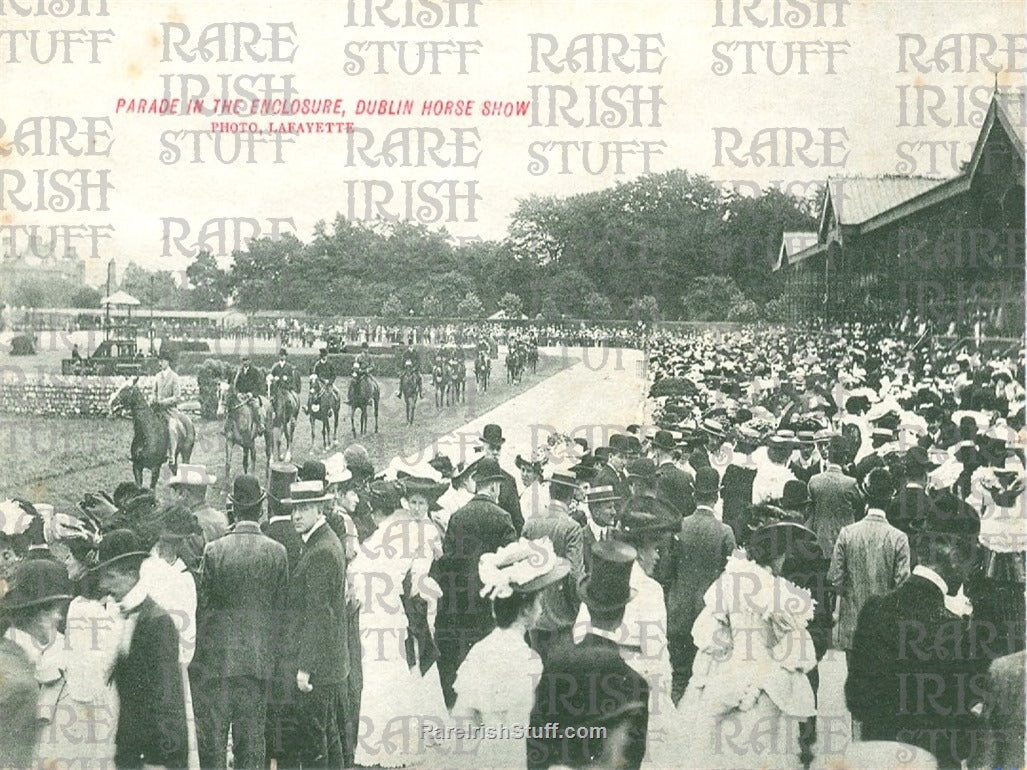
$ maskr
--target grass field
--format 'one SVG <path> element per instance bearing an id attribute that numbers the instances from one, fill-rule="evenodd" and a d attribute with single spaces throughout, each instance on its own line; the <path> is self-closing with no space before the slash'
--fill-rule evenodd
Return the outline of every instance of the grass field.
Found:
<path id="1" fill-rule="evenodd" d="M 61 509 L 75 505 L 86 491 L 111 490 L 121 481 L 131 479 L 131 467 L 128 457 L 133 433 L 129 419 L 68 419 L 7 415 L 0 415 L 0 499 L 17 495 L 36 502 L 49 502 Z M 493 361 L 493 376 L 489 392 L 476 394 L 473 375 L 468 377 L 466 403 L 436 410 L 429 379 L 425 377 L 426 397 L 419 403 L 414 427 L 405 426 L 403 402 L 397 397 L 397 379 L 381 378 L 380 433 L 373 434 L 373 417 L 369 418 L 369 434 L 353 439 L 346 405 L 339 420 L 338 446 L 325 453 L 322 449 L 319 422 L 315 442 L 311 443 L 310 420 L 302 414 L 297 426 L 292 456 L 295 462 L 334 452 L 356 441 L 366 446 L 377 468 L 383 468 L 394 456 L 412 453 L 542 381 L 572 362 L 567 356 L 541 356 L 537 374 L 527 374 L 518 385 L 507 385 L 502 361 Z M 223 501 L 229 485 L 224 478 L 224 445 L 221 420 L 209 422 L 196 419 L 197 439 L 191 462 L 204 464 L 220 478 L 208 497 L 215 502 Z M 241 473 L 241 453 L 236 446 L 231 475 Z M 258 442 L 258 458 L 263 465 L 263 441 Z M 345 395 L 345 379 L 338 381 Z M 165 465 L 163 475 L 166 479 L 170 472 Z"/>

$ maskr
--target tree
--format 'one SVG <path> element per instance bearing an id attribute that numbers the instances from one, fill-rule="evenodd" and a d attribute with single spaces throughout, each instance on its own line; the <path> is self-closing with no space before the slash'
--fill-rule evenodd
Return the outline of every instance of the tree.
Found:
<path id="1" fill-rule="evenodd" d="M 598 292 L 592 291 L 585 299 L 583 305 L 584 318 L 600 320 L 609 319 L 613 314 L 613 309 L 612 304 L 608 298 Z"/>
<path id="2" fill-rule="evenodd" d="M 12 303 L 16 306 L 20 306 L 32 308 L 38 308 L 43 307 L 47 304 L 46 299 L 46 292 L 43 285 L 39 280 L 31 279 L 25 279 L 16 286 L 12 299 Z"/>
<path id="3" fill-rule="evenodd" d="M 511 292 L 506 292 L 500 299 L 498 305 L 500 310 L 502 310 L 508 318 L 515 318 L 519 319 L 523 313 L 523 302 L 521 297 Z"/>
<path id="4" fill-rule="evenodd" d="M 629 313 L 632 319 L 636 321 L 641 321 L 647 324 L 651 324 L 659 319 L 659 308 L 656 298 L 650 295 L 646 295 L 633 301 L 629 307 Z"/>
<path id="5" fill-rule="evenodd" d="M 728 309 L 727 317 L 727 321 L 750 323 L 762 320 L 759 306 L 752 299 L 744 298 L 734 304 Z"/>
<path id="6" fill-rule="evenodd" d="M 144 307 L 152 307 L 158 309 L 185 309 L 187 292 L 184 272 L 175 274 L 170 271 L 149 271 L 134 263 L 129 263 L 126 267 L 121 280 L 120 288 L 140 301 Z"/>
<path id="7" fill-rule="evenodd" d="M 432 293 L 425 296 L 422 303 L 422 313 L 425 318 L 435 319 L 443 316 L 443 304 L 439 297 Z"/>
<path id="8" fill-rule="evenodd" d="M 721 275 L 708 275 L 695 278 L 689 290 L 680 299 L 684 320 L 695 321 L 727 321 L 730 309 L 745 300 L 745 296 L 732 278 Z"/>
<path id="9" fill-rule="evenodd" d="M 86 286 L 82 286 L 73 293 L 70 299 L 71 307 L 94 309 L 100 307 L 102 296 L 100 291 L 92 287 Z"/>
<path id="10" fill-rule="evenodd" d="M 200 251 L 185 271 L 190 285 L 190 303 L 195 310 L 220 310 L 224 309 L 229 291 L 229 277 L 227 273 L 219 268 L 215 258 L 209 250 Z"/>
<path id="11" fill-rule="evenodd" d="M 479 297 L 474 292 L 468 292 L 460 301 L 457 305 L 456 310 L 457 315 L 461 318 L 468 319 L 478 319 L 484 317 L 485 313 L 485 308 Z"/>
<path id="12" fill-rule="evenodd" d="M 381 307 L 382 316 L 393 321 L 398 320 L 404 316 L 404 308 L 402 302 L 396 293 L 392 293 L 385 300 Z"/>

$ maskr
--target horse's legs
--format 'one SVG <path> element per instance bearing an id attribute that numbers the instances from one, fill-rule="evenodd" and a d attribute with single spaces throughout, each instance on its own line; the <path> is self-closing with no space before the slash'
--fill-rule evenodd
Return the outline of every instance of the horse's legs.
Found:
<path id="1" fill-rule="evenodd" d="M 143 481 L 143 469 L 141 465 L 134 461 L 132 467 L 134 480 L 137 486 L 142 487 Z"/>
<path id="2" fill-rule="evenodd" d="M 379 427 L 378 423 L 379 415 L 379 399 L 376 397 L 374 400 L 374 407 L 375 429 L 375 433 L 378 433 Z"/>
<path id="3" fill-rule="evenodd" d="M 150 489 L 155 491 L 160 474 L 161 465 L 151 468 Z M 140 474 L 141 477 L 141 471 Z"/>

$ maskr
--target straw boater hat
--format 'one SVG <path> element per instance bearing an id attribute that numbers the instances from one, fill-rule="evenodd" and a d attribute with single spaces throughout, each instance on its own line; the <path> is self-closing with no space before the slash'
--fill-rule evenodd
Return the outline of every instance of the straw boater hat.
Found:
<path id="1" fill-rule="evenodd" d="M 298 481 L 290 485 L 289 492 L 289 497 L 283 500 L 281 503 L 294 506 L 313 503 L 321 503 L 326 501 L 332 499 L 332 495 L 325 493 L 325 485 L 323 481 L 315 480 L 310 481 Z"/>
<path id="2" fill-rule="evenodd" d="M 209 473 L 204 465 L 194 464 L 180 464 L 175 473 L 168 481 L 168 486 L 174 486 L 179 485 L 183 486 L 202 487 L 210 486 L 216 483 L 217 477 Z"/>

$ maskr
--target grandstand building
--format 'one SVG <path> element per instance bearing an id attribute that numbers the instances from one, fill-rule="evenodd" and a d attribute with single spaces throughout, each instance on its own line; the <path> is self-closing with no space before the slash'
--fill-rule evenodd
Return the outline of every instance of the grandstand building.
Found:
<path id="1" fill-rule="evenodd" d="M 942 332 L 955 324 L 981 323 L 991 335 L 1020 335 L 1024 329 L 1024 264 L 1025 256 L 1024 177 L 1025 93 L 996 90 L 969 160 L 958 176 L 944 179 L 901 175 L 831 177 L 826 185 L 817 232 L 784 234 L 775 267 L 793 321 L 813 318 L 840 321 L 900 316 L 908 312 L 930 321 Z"/>

